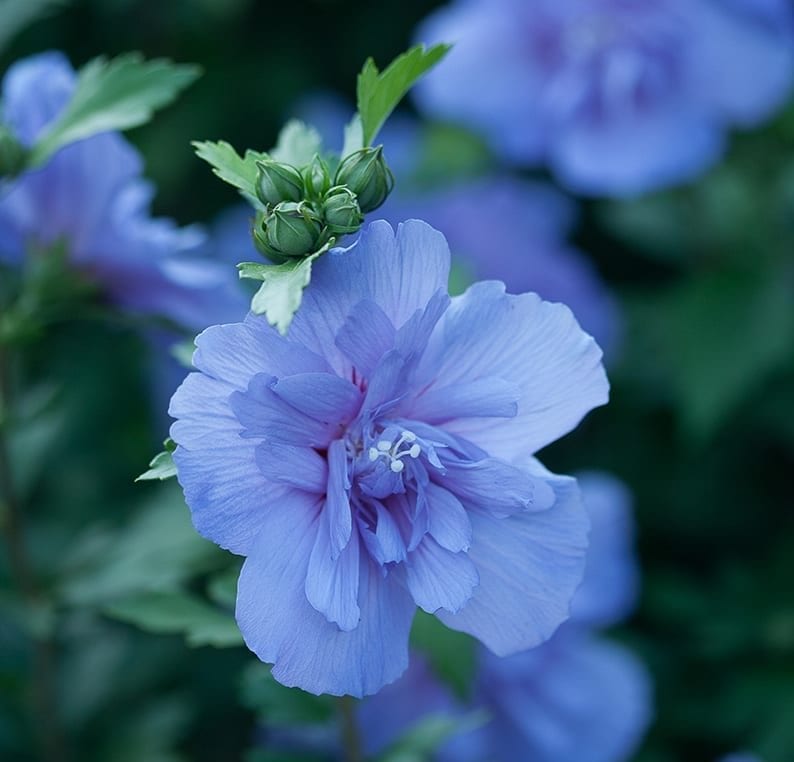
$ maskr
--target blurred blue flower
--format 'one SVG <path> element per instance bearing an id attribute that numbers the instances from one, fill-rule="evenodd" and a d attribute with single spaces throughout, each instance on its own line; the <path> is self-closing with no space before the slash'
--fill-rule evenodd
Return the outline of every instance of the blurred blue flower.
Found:
<path id="1" fill-rule="evenodd" d="M 522 0 L 460 0 L 430 16 L 419 28 L 417 38 L 428 43 L 440 40 L 456 43 L 448 58 L 416 87 L 417 102 L 430 115 L 462 122 L 482 132 L 504 158 L 524 164 L 548 163 L 564 185 L 580 193 L 612 195 L 634 194 L 684 181 L 699 174 L 723 153 L 726 127 L 753 127 L 771 115 L 788 96 L 794 75 L 794 39 L 791 8 L 785 0 Z"/>
<path id="2" fill-rule="evenodd" d="M 441 762 L 512 762 L 519 759 L 535 762 L 618 762 L 630 758 L 652 718 L 651 681 L 643 665 L 626 649 L 594 635 L 591 629 L 621 620 L 631 610 L 637 594 L 637 570 L 633 550 L 633 527 L 627 490 L 619 481 L 605 474 L 580 475 L 582 493 L 592 524 L 584 581 L 574 599 L 572 616 L 549 641 L 531 650 L 501 659 L 481 648 L 472 698 L 465 705 L 451 696 L 420 658 L 414 657 L 408 674 L 385 692 L 364 702 L 360 715 L 362 732 L 371 751 L 381 751 L 421 718 L 421 711 L 441 713 L 451 717 L 462 716 L 466 709 L 483 708 L 492 719 L 480 729 L 450 738 L 435 757 Z"/>
<path id="3" fill-rule="evenodd" d="M 137 151 L 117 133 L 103 133 L 63 148 L 46 165 L 0 187 L 0 262 L 21 266 L 31 246 L 46 247 L 65 242 L 70 263 L 117 305 L 131 311 L 163 316 L 194 331 L 219 320 L 241 315 L 241 298 L 234 269 L 199 254 L 205 237 L 196 227 L 180 228 L 168 219 L 152 219 L 148 214 L 154 188 L 141 177 L 142 163 Z M 23 145 L 31 145 L 67 104 L 75 85 L 75 73 L 63 55 L 50 52 L 19 61 L 9 69 L 3 81 L 2 117 Z"/>
<path id="4" fill-rule="evenodd" d="M 587 523 L 574 479 L 549 474 L 530 454 L 571 430 L 588 410 L 607 401 L 607 384 L 596 343 L 582 331 L 566 307 L 541 301 L 536 295 L 508 296 L 499 282 L 479 283 L 451 301 L 447 294 L 449 251 L 443 236 L 424 223 L 410 220 L 395 231 L 383 221 L 370 224 L 350 249 L 336 249 L 318 260 L 288 338 L 281 337 L 262 317 L 249 316 L 244 323 L 212 327 L 198 337 L 195 368 L 171 400 L 178 473 L 198 531 L 233 552 L 247 556 L 238 585 L 237 619 L 247 644 L 264 661 L 273 663 L 276 680 L 317 693 L 365 695 L 396 679 L 408 665 L 408 633 L 417 604 L 451 627 L 474 635 L 496 653 L 507 655 L 545 641 L 565 618 L 583 570 Z"/>
<path id="5" fill-rule="evenodd" d="M 477 279 L 497 279 L 503 281 L 511 293 L 534 291 L 546 300 L 562 302 L 571 308 L 583 328 L 594 336 L 609 357 L 619 341 L 620 322 L 617 304 L 587 257 L 564 241 L 576 217 L 573 203 L 550 187 L 504 176 L 495 176 L 461 183 L 416 194 L 394 193 L 382 210 L 382 215 L 392 223 L 420 216 L 446 235 L 454 257 Z"/>

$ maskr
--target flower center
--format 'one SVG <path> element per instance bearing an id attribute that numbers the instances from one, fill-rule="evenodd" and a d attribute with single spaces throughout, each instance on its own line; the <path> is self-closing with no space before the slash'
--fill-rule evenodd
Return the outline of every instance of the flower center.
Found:
<path id="1" fill-rule="evenodd" d="M 397 440 L 393 442 L 387 439 L 380 439 L 376 445 L 369 448 L 368 455 L 370 462 L 376 462 L 381 456 L 385 459 L 393 473 L 401 473 L 405 465 L 402 459 L 408 457 L 415 459 L 421 454 L 421 446 L 416 442 L 417 436 L 412 432 L 404 429 Z"/>

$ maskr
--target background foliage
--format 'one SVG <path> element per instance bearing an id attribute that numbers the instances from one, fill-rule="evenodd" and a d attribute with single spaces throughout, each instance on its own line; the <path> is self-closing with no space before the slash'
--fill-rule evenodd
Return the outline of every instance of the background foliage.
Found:
<path id="1" fill-rule="evenodd" d="M 794 759 L 794 499 L 794 105 L 761 131 L 734 136 L 726 161 L 693 184 L 633 201 L 586 201 L 574 237 L 619 297 L 627 316 L 621 352 L 611 371 L 612 401 L 543 458 L 556 471 L 603 468 L 623 478 L 635 495 L 644 586 L 640 610 L 617 634 L 645 658 L 656 683 L 656 720 L 637 758 L 641 762 L 701 762 L 738 747 L 754 748 L 769 762 Z M 33 760 L 42 746 L 56 759 L 166 762 L 174 760 L 283 760 L 260 745 L 275 726 L 301 721 L 321 739 L 335 710 L 330 702 L 279 687 L 248 651 L 233 647 L 240 637 L 224 610 L 232 605 L 236 572 L 227 556 L 194 535 L 176 485 L 133 484 L 166 433 L 166 418 L 154 412 L 145 348 L 128 321 L 102 322 L 88 315 L 52 330 L 12 372 L 25 392 L 18 404 L 26 423 L 14 431 L 14 465 L 29 514 L 27 528 L 36 574 L 44 582 L 40 607 L 32 612 L 16 598 L 4 560 L 0 564 L 0 758 Z M 176 104 L 130 136 L 145 156 L 147 175 L 157 183 L 156 211 L 186 223 L 211 218 L 238 199 L 193 156 L 189 139 L 224 139 L 239 147 L 269 147 L 299 95 L 330 88 L 352 100 L 354 77 L 369 54 L 382 66 L 409 45 L 415 24 L 438 4 L 429 0 L 304 0 L 281 4 L 247 0 L 76 0 L 19 36 L 1 56 L 0 71 L 16 59 L 48 48 L 62 49 L 77 66 L 96 55 L 134 51 L 202 65 L 205 74 Z M 420 619 L 414 638 L 453 683 L 465 691 L 470 642 Z M 58 705 L 43 708 L 59 720 L 44 727 L 32 725 L 27 708 L 40 689 L 30 681 L 35 661 L 51 660 Z M 44 647 L 31 648 L 30 631 Z"/>

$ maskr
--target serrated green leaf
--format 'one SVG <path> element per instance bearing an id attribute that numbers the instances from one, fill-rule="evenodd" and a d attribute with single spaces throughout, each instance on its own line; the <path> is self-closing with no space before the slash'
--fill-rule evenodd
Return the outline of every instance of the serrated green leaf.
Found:
<path id="1" fill-rule="evenodd" d="M 154 480 L 163 480 L 171 478 L 177 475 L 176 467 L 173 461 L 172 454 L 176 448 L 176 444 L 171 438 L 167 438 L 164 443 L 165 450 L 157 454 L 150 462 L 150 468 L 135 479 L 135 481 Z"/>
<path id="2" fill-rule="evenodd" d="M 32 148 L 29 165 L 36 167 L 44 163 L 52 154 L 65 145 L 101 132 L 131 128 L 147 122 L 155 110 L 169 104 L 178 94 L 198 77 L 200 70 L 197 66 L 176 64 L 164 59 L 145 61 L 139 53 L 128 53 L 113 59 L 98 58 L 91 61 L 80 70 L 74 93 L 65 110 Z"/>
<path id="3" fill-rule="evenodd" d="M 300 168 L 311 162 L 314 155 L 322 153 L 322 141 L 319 132 L 314 128 L 298 120 L 290 120 L 280 131 L 275 148 L 269 154 L 272 159 Z"/>
<path id="4" fill-rule="evenodd" d="M 333 239 L 321 249 L 308 257 L 275 265 L 263 265 L 256 263 L 242 263 L 238 265 L 240 276 L 262 281 L 262 285 L 252 299 L 251 308 L 255 314 L 263 314 L 271 325 L 277 328 L 282 335 L 286 335 L 294 315 L 300 307 L 303 290 L 310 282 L 312 263 L 332 245 Z"/>
<path id="5" fill-rule="evenodd" d="M 31 24 L 57 10 L 67 4 L 70 0 L 1 0 L 0 5 L 0 52 L 4 49 L 13 38 Z"/>
<path id="6" fill-rule="evenodd" d="M 362 125 L 363 144 L 367 146 L 371 144 L 384 123 L 399 102 L 421 76 L 438 63 L 446 54 L 451 47 L 447 44 L 438 44 L 427 49 L 420 43 L 399 56 L 381 73 L 371 58 L 367 60 L 357 80 L 357 105 Z"/>
<path id="7" fill-rule="evenodd" d="M 109 616 L 137 626 L 146 631 L 159 634 L 183 634 L 188 644 L 192 646 L 212 645 L 218 647 L 226 647 L 242 645 L 242 637 L 232 615 L 217 608 L 196 597 L 183 592 L 151 592 L 137 595 L 106 605 L 103 609 Z"/>
<path id="8" fill-rule="evenodd" d="M 238 155 L 235 149 L 226 141 L 192 141 L 193 145 L 197 155 L 211 165 L 215 174 L 221 179 L 242 191 L 255 206 L 261 206 L 256 197 L 256 180 L 258 169 L 255 162 L 267 158 L 267 154 L 248 149 L 243 157 Z"/>

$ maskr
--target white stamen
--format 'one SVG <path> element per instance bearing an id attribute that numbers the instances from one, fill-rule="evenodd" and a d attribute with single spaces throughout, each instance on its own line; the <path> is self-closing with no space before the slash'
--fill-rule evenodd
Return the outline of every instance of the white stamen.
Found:
<path id="1" fill-rule="evenodd" d="M 399 473 L 403 471 L 404 465 L 402 461 L 396 459 L 391 461 L 390 466 L 391 471 L 395 473 Z"/>
<path id="2" fill-rule="evenodd" d="M 380 453 L 378 451 L 375 447 L 370 447 L 368 453 L 369 451 L 369 459 L 370 461 L 374 461 L 378 458 Z"/>
<path id="3" fill-rule="evenodd" d="M 413 444 L 408 453 L 412 459 L 416 459 L 420 455 L 421 447 L 417 444 Z"/>
<path id="4" fill-rule="evenodd" d="M 401 432 L 401 438 L 402 442 L 415 442 L 417 437 L 414 433 L 410 431 L 405 430 Z"/>
<path id="5" fill-rule="evenodd" d="M 408 457 L 415 459 L 419 457 L 421 453 L 421 447 L 416 441 L 417 437 L 412 431 L 401 431 L 400 437 L 393 443 L 388 440 L 382 440 L 378 441 L 375 447 L 370 447 L 368 451 L 369 460 L 373 462 L 377 461 L 379 457 L 383 456 L 389 464 L 390 470 L 396 474 L 401 473 L 404 469 L 405 465 L 402 461 L 403 458 Z M 413 443 L 409 448 L 401 450 L 400 449 L 405 443 Z"/>
<path id="6" fill-rule="evenodd" d="M 388 440 L 380 440 L 377 444 L 377 449 L 382 452 L 387 452 L 391 449 L 392 445 Z"/>

